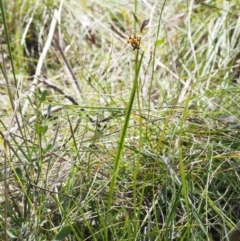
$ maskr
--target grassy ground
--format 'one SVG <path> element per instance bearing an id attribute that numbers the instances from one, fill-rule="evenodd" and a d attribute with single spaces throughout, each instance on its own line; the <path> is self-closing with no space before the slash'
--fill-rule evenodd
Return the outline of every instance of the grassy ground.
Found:
<path id="1" fill-rule="evenodd" d="M 1 41 L 0 116 L 0 240 L 137 240 L 141 241 L 160 240 L 226 240 L 239 241 L 239 231 L 233 232 L 240 218 L 239 203 L 240 184 L 239 115 L 240 92 L 239 83 L 239 39 L 240 35 L 239 0 L 229 1 L 211 1 L 201 4 L 197 1 L 110 1 L 14 1 L 4 5 L 1 0 L 1 24 L 3 24 Z M 136 13 L 139 22 L 150 19 L 142 34 L 132 12 Z M 137 42 L 128 43 L 131 32 L 141 39 L 140 50 Z"/>

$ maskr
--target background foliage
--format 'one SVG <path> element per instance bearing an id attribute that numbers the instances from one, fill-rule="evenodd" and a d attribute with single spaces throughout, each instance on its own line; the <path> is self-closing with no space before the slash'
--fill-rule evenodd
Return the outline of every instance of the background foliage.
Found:
<path id="1" fill-rule="evenodd" d="M 1 2 L 1 27 L 0 124 L 0 166 L 0 237 L 4 240 L 224 240 L 238 241 L 239 232 L 233 232 L 239 220 L 239 154 L 239 38 L 240 34 L 239 1 L 153 1 L 61 1 L 28 1 Z M 141 39 L 141 48 L 134 51 L 127 42 L 131 32 Z M 149 18 L 149 23 L 141 34 L 132 12 L 142 21 Z"/>

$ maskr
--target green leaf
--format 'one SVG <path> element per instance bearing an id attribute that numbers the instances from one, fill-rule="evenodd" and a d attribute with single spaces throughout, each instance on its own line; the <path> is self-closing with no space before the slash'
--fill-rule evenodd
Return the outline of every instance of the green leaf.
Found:
<path id="1" fill-rule="evenodd" d="M 44 153 L 48 152 L 52 147 L 52 145 L 51 144 L 47 144 L 47 145 L 44 149 Z"/>
<path id="2" fill-rule="evenodd" d="M 35 130 L 38 135 L 40 135 L 45 134 L 48 128 L 48 126 L 38 125 L 40 124 L 34 124 Z"/>
<path id="3" fill-rule="evenodd" d="M 40 103 L 41 103 L 46 100 L 47 92 L 47 90 L 44 90 L 41 94 L 40 99 Z"/>
<path id="4" fill-rule="evenodd" d="M 164 42 L 164 40 L 163 39 L 159 39 L 155 42 L 155 46 L 158 46 L 163 44 Z"/>
<path id="5" fill-rule="evenodd" d="M 59 232 L 56 237 L 55 240 L 60 240 L 60 241 L 67 237 L 72 231 L 71 228 L 72 227 L 68 225 L 68 226 L 63 227 Z"/>

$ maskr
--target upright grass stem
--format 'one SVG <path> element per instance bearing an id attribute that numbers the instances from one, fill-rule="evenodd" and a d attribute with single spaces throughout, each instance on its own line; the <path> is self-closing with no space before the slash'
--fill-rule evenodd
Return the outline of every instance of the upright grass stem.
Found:
<path id="1" fill-rule="evenodd" d="M 135 74 L 132 88 L 131 93 L 129 98 L 129 102 L 127 107 L 125 119 L 122 131 L 120 137 L 119 145 L 114 163 L 114 167 L 112 171 L 112 175 L 110 185 L 109 193 L 107 210 L 109 211 L 112 203 L 113 197 L 114 189 L 116 182 L 117 177 L 118 175 L 119 167 L 123 151 L 125 140 L 126 135 L 132 109 L 136 91 L 138 84 L 138 78 L 141 65 L 144 53 L 143 51 L 142 53 L 139 61 L 139 49 L 137 49 L 135 59 Z"/>

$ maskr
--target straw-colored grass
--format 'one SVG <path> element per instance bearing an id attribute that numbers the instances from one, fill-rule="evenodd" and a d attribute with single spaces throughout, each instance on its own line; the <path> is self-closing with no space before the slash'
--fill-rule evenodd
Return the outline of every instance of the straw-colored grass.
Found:
<path id="1" fill-rule="evenodd" d="M 0 96 L 1 103 L 0 108 L 0 240 L 93 240 L 97 241 L 118 240 L 137 240 L 141 241 L 160 240 L 226 240 L 235 241 L 239 240 L 238 222 L 240 218 L 239 207 L 240 178 L 239 121 L 239 40 L 240 34 L 239 1 L 162 1 L 55 1 L 28 1 L 23 2 L 15 1 L 0 4 L 2 17 Z M 142 34 L 132 12 L 136 14 L 139 22 L 150 19 Z M 137 43 L 128 41 L 132 33 L 141 38 L 140 50 Z"/>

